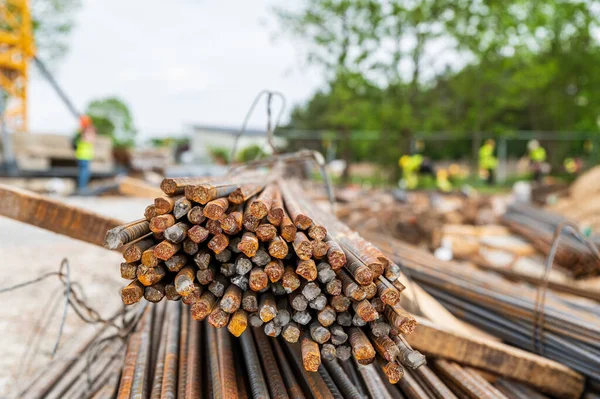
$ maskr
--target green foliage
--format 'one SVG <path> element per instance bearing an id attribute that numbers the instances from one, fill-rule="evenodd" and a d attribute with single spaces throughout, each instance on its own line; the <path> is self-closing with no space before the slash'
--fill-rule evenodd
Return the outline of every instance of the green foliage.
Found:
<path id="1" fill-rule="evenodd" d="M 137 130 L 135 129 L 130 111 L 127 105 L 120 99 L 116 97 L 109 97 L 101 99 L 93 100 L 88 105 L 85 113 L 92 119 L 93 123 L 97 130 L 98 134 L 105 135 L 111 137 L 115 147 L 123 147 L 128 148 L 134 146 Z"/>
<path id="2" fill-rule="evenodd" d="M 229 159 L 230 154 L 230 150 L 229 149 L 225 147 L 220 147 L 214 146 L 209 148 L 209 152 L 214 162 L 218 164 L 227 164 Z"/>
<path id="3" fill-rule="evenodd" d="M 244 163 L 247 162 L 252 161 L 256 159 L 261 158 L 266 155 L 262 150 L 260 146 L 253 144 L 239 150 L 236 156 L 236 161 Z M 229 156 L 227 152 L 227 157 Z"/>
<path id="4" fill-rule="evenodd" d="M 51 62 L 62 57 L 66 54 L 68 48 L 67 39 L 73 29 L 74 23 L 74 16 L 81 6 L 81 0 L 31 0 L 31 10 L 33 23 L 34 33 L 38 54 L 42 60 Z"/>
<path id="5" fill-rule="evenodd" d="M 150 139 L 150 143 L 154 148 L 170 147 L 189 146 L 189 138 L 164 137 L 154 138 Z"/>
<path id="6" fill-rule="evenodd" d="M 339 139 L 338 152 L 346 161 L 370 160 L 395 169 L 400 155 L 407 153 L 411 136 L 444 131 L 457 139 L 428 145 L 426 155 L 436 158 L 470 158 L 473 132 L 511 137 L 518 131 L 577 131 L 598 134 L 600 126 L 600 67 L 600 45 L 594 33 L 600 28 L 600 11 L 592 2 L 553 0 L 542 2 L 519 0 L 378 0 L 305 0 L 293 11 L 277 9 L 283 30 L 305 43 L 307 61 L 321 68 L 328 75 L 328 83 L 306 103 L 293 109 L 289 129 L 334 131 Z M 543 142 L 555 162 L 583 143 L 578 142 L 560 147 L 552 142 Z M 524 142 L 509 148 L 509 152 L 522 154 Z M 378 137 L 360 140 L 366 130 Z M 444 66 L 443 60 L 459 61 Z M 319 141 L 313 140 L 312 147 L 320 147 Z"/>

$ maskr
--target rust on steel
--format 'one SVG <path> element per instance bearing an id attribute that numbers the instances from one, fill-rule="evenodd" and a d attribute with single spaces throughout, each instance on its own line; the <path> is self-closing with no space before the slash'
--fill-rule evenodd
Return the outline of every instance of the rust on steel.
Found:
<path id="1" fill-rule="evenodd" d="M 364 286 L 370 284 L 373 280 L 373 274 L 370 268 L 366 265 L 351 252 L 347 252 L 346 255 L 347 262 L 345 267 L 350 273 L 354 278 L 356 282 Z"/>
<path id="2" fill-rule="evenodd" d="M 188 348 L 189 340 L 189 310 L 186 308 L 181 311 L 180 326 L 179 358 L 178 359 L 179 366 L 178 370 L 179 370 L 177 382 L 177 397 L 181 398 L 185 397 L 185 392 L 187 376 L 187 361 L 189 352 Z"/>
<path id="3" fill-rule="evenodd" d="M 231 317 L 227 328 L 230 333 L 236 337 L 238 337 L 247 329 L 248 325 L 248 313 L 242 309 L 237 309 Z"/>
<path id="4" fill-rule="evenodd" d="M 128 399 L 130 396 L 132 386 L 135 367 L 139 353 L 141 344 L 141 332 L 134 332 L 129 339 L 128 349 L 126 354 L 117 397 L 119 399 Z"/>
<path id="5" fill-rule="evenodd" d="M 25 223 L 29 224 L 60 234 L 103 247 L 105 243 L 106 232 L 122 224 L 120 220 L 100 215 L 59 201 L 35 194 L 26 190 L 0 184 L 0 215 Z"/>
<path id="6" fill-rule="evenodd" d="M 152 205 L 148 205 L 145 209 L 144 214 L 145 219 L 148 221 L 149 221 L 154 217 L 158 215 L 156 211 L 155 207 L 152 203 Z"/>
<path id="7" fill-rule="evenodd" d="M 285 212 L 281 194 L 278 187 L 275 185 L 275 190 L 271 207 L 267 215 L 267 221 L 278 228 L 281 224 Z"/>
<path id="8" fill-rule="evenodd" d="M 258 239 L 262 242 L 269 242 L 274 239 L 274 238 L 277 234 L 277 230 L 276 227 L 269 223 L 262 223 L 257 227 L 255 232 Z"/>
<path id="9" fill-rule="evenodd" d="M 190 319 L 189 326 L 189 332 L 188 355 L 186 368 L 185 399 L 200 399 L 202 394 L 202 375 L 203 358 L 201 355 L 201 329 L 202 323 Z"/>
<path id="10" fill-rule="evenodd" d="M 150 232 L 144 236 L 138 240 L 130 244 L 124 249 L 123 256 L 125 262 L 130 263 L 135 262 L 141 260 L 142 254 L 143 252 L 154 245 L 154 241 Z"/>
<path id="11" fill-rule="evenodd" d="M 223 397 L 227 399 L 238 399 L 238 388 L 236 378 L 234 355 L 232 340 L 229 334 L 223 329 L 216 330 L 216 336 L 219 359 L 220 377 L 222 381 L 221 386 L 223 390 Z"/>
<path id="12" fill-rule="evenodd" d="M 273 202 L 274 197 L 276 188 L 275 184 L 270 184 L 258 195 L 255 201 L 253 201 L 249 207 L 248 212 L 249 214 L 258 219 L 262 219 L 267 216 Z"/>
<path id="13" fill-rule="evenodd" d="M 165 261 L 170 259 L 174 255 L 181 249 L 182 245 L 181 243 L 175 243 L 165 240 L 157 244 L 154 248 L 154 254 L 157 258 Z"/>
<path id="14" fill-rule="evenodd" d="M 256 253 L 259 247 L 259 243 L 257 238 L 255 234 L 251 232 L 244 232 L 240 241 L 238 244 L 237 248 L 247 256 L 252 258 Z"/>
<path id="15" fill-rule="evenodd" d="M 201 296 L 199 300 L 191 305 L 191 315 L 194 320 L 200 321 L 205 319 L 211 313 L 213 309 L 216 305 L 217 301 L 216 297 L 212 293 L 205 291 Z"/>
<path id="16" fill-rule="evenodd" d="M 295 226 L 300 230 L 307 230 L 313 223 L 312 219 L 306 215 L 299 203 L 289 189 L 286 184 L 280 183 L 280 187 L 281 193 L 284 199 L 285 204 L 291 218 Z"/>
<path id="17" fill-rule="evenodd" d="M 200 184 L 212 179 L 209 177 L 180 177 L 176 178 L 165 178 L 161 183 L 160 187 L 163 192 L 168 195 L 172 195 L 183 194 L 186 186 Z"/>
<path id="18" fill-rule="evenodd" d="M 285 259 L 288 254 L 289 250 L 288 245 L 284 239 L 279 236 L 275 236 L 271 241 L 268 246 L 268 251 L 271 256 L 278 259 Z"/>
<path id="19" fill-rule="evenodd" d="M 173 215 L 169 214 L 165 214 L 163 215 L 159 215 L 151 219 L 149 226 L 150 230 L 155 233 L 162 233 L 168 228 L 174 225 L 176 221 Z"/>
<path id="20" fill-rule="evenodd" d="M 342 249 L 340 245 L 334 240 L 329 238 L 324 241 L 328 244 L 327 259 L 333 270 L 338 270 L 345 266 L 347 261 L 345 253 Z"/>
<path id="21" fill-rule="evenodd" d="M 264 271 L 267 275 L 272 284 L 280 280 L 283 276 L 285 270 L 282 260 L 276 259 L 271 261 L 264 267 Z"/>
<path id="22" fill-rule="evenodd" d="M 297 232 L 293 242 L 293 247 L 296 254 L 301 260 L 309 260 L 312 256 L 312 246 L 310 241 L 302 231 Z"/>
<path id="23" fill-rule="evenodd" d="M 176 197 L 163 197 L 155 198 L 154 203 L 156 213 L 159 215 L 167 214 L 172 212 L 175 206 L 176 201 L 182 196 L 178 196 Z"/>
<path id="24" fill-rule="evenodd" d="M 363 365 L 367 365 L 371 363 L 375 360 L 376 353 L 373 346 L 368 338 L 361 329 L 356 327 L 351 327 L 349 333 L 349 338 L 353 353 L 357 362 Z"/>
<path id="25" fill-rule="evenodd" d="M 167 314 L 169 318 L 166 349 L 164 371 L 163 376 L 161 398 L 172 399 L 176 399 L 177 395 L 177 381 L 179 346 L 180 324 L 181 306 L 179 302 L 170 302 Z"/>
<path id="26" fill-rule="evenodd" d="M 319 346 L 316 342 L 309 338 L 302 338 L 301 344 L 302 360 L 305 370 L 312 372 L 316 372 L 321 364 L 321 360 Z"/>
<path id="27" fill-rule="evenodd" d="M 204 208 L 203 213 L 204 211 L 204 216 L 211 220 L 218 220 L 224 215 L 227 210 L 229 206 L 229 201 L 225 198 L 217 198 L 207 203 Z"/>
<path id="28" fill-rule="evenodd" d="M 216 184 L 206 183 L 195 185 L 189 185 L 185 187 L 185 196 L 190 200 L 204 205 L 213 200 L 222 197 L 227 197 L 239 187 L 239 185 L 235 183 L 224 182 Z"/>
<path id="29" fill-rule="evenodd" d="M 311 239 L 319 241 L 321 241 L 325 239 L 327 235 L 327 230 L 324 226 L 317 224 L 313 224 L 309 227 L 308 231 L 308 235 Z"/>
<path id="30" fill-rule="evenodd" d="M 206 220 L 206 217 L 204 216 L 203 207 L 196 205 L 191 208 L 187 215 L 188 221 L 194 225 L 198 225 L 202 223 Z"/>
<path id="31" fill-rule="evenodd" d="M 399 330 L 402 334 L 409 334 L 413 333 L 417 326 L 417 322 L 415 318 L 411 315 L 398 303 L 393 306 L 387 306 L 384 314 L 392 326 Z"/>
<path id="32" fill-rule="evenodd" d="M 244 184 L 235 189 L 231 194 L 229 194 L 228 198 L 231 203 L 237 204 L 241 204 L 245 202 L 252 197 L 259 193 L 262 189 L 264 185 L 253 183 Z"/>

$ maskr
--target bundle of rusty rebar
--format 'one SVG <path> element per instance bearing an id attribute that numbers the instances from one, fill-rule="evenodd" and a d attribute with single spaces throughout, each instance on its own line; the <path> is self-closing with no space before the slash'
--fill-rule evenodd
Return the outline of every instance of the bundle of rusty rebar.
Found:
<path id="1" fill-rule="evenodd" d="M 500 399 L 526 397 L 545 398 L 537 392 L 513 381 L 493 378 L 490 382 L 476 370 L 450 361 L 439 359 L 434 360 L 431 368 L 423 366 L 415 370 L 408 369 L 404 378 L 395 386 L 386 380 L 385 365 L 375 364 L 363 365 L 351 359 L 324 361 L 315 373 L 307 372 L 303 366 L 301 345 L 288 342 L 281 337 L 269 339 L 257 328 L 248 328 L 237 340 L 222 329 L 214 329 L 207 321 L 199 322 L 192 319 L 184 306 L 177 302 L 163 303 L 148 307 L 136 331 L 129 339 L 120 378 L 106 381 L 102 389 L 82 397 L 149 398 L 263 398 L 294 399 L 311 398 L 346 398 L 350 399 L 373 398 L 409 398 L 414 399 L 439 398 L 450 399 L 463 397 Z M 420 356 L 413 351 L 408 351 L 405 356 Z"/>
<path id="2" fill-rule="evenodd" d="M 133 281 L 122 290 L 123 303 L 130 305 L 144 299 L 149 301 L 180 300 L 189 306 L 193 320 L 207 320 L 210 325 L 219 328 L 226 327 L 231 334 L 238 337 L 250 326 L 262 329 L 267 336 L 281 336 L 289 343 L 300 343 L 304 368 L 309 371 L 317 371 L 322 361 L 347 360 L 352 354 L 360 364 L 371 364 L 378 356 L 391 383 L 397 383 L 404 373 L 403 366 L 415 368 L 425 363 L 423 357 L 406 359 L 401 356 L 407 348 L 402 335 L 412 333 L 416 325 L 415 319 L 399 305 L 400 293 L 404 287 L 398 282 L 399 268 L 377 249 L 306 198 L 299 183 L 282 179 L 272 182 L 247 179 L 224 181 L 185 178 L 164 180 L 161 186 L 166 195 L 147 207 L 143 218 L 107 232 L 106 245 L 110 248 L 123 247 L 122 277 Z"/>
<path id="3" fill-rule="evenodd" d="M 556 230 L 558 226 L 568 221 L 563 217 L 526 204 L 515 203 L 509 206 L 503 217 L 503 222 L 512 230 L 529 240 L 535 247 L 546 255 L 550 253 Z M 576 278 L 584 278 L 600 274 L 600 260 L 575 234 L 566 228 L 562 234 L 559 245 L 556 252 L 555 259 L 557 263 L 571 273 Z"/>

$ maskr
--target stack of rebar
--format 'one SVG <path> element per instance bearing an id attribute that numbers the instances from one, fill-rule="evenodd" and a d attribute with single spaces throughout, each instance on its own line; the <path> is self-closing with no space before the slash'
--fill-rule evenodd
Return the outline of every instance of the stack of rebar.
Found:
<path id="1" fill-rule="evenodd" d="M 542 399 L 546 397 L 528 387 L 510 380 L 491 378 L 474 369 L 441 359 L 433 360 L 431 368 L 425 365 L 415 370 L 407 369 L 404 378 L 396 385 L 390 384 L 381 366 L 376 363 L 365 366 L 351 359 L 324 361 L 315 374 L 304 370 L 300 345 L 289 343 L 281 337 L 269 339 L 257 328 L 247 329 L 237 340 L 222 329 L 214 329 L 207 321 L 199 322 L 192 319 L 181 302 L 163 302 L 145 307 L 137 327 L 125 343 L 120 338 L 95 340 L 98 351 L 90 358 L 90 352 L 79 352 L 67 363 L 58 358 L 46 372 L 35 380 L 18 396 L 32 398 L 184 398 L 189 399 L 212 398 L 263 398 L 294 399 L 311 398 L 387 399 L 470 398 L 517 399 L 525 397 Z M 408 347 L 403 356 L 421 356 Z"/>
<path id="2" fill-rule="evenodd" d="M 386 381 L 385 368 L 377 364 L 361 365 L 358 361 L 333 359 L 324 361 L 315 373 L 307 372 L 303 364 L 301 346 L 281 338 L 269 339 L 257 328 L 247 329 L 237 341 L 222 329 L 213 329 L 208 322 L 195 322 L 179 303 L 171 302 L 165 307 L 155 307 L 154 311 L 148 310 L 147 316 L 130 340 L 118 389 L 118 397 L 161 398 L 270 398 L 347 398 L 351 399 L 370 398 L 409 398 L 413 399 L 438 398 L 449 399 L 463 397 L 504 399 L 518 397 L 519 391 L 540 398 L 544 396 L 520 384 L 505 379 L 490 383 L 477 371 L 450 361 L 438 359 L 433 362 L 433 367 L 423 366 L 415 370 L 408 369 L 405 377 L 395 386 Z M 407 346 L 402 354 L 406 357 L 422 356 Z"/>
<path id="3" fill-rule="evenodd" d="M 537 289 L 523 283 L 511 282 L 499 275 L 479 270 L 473 266 L 441 261 L 429 254 L 407 244 L 381 236 L 369 235 L 369 239 L 405 268 L 406 272 L 428 292 L 458 317 L 520 348 L 544 355 L 578 371 L 596 384 L 600 384 L 600 312 L 597 307 L 548 292 L 542 302 Z"/>
<path id="4" fill-rule="evenodd" d="M 110 249 L 124 246 L 121 276 L 132 281 L 122 291 L 123 302 L 129 305 L 144 299 L 156 303 L 163 299 L 181 301 L 190 307 L 193 320 L 205 320 L 217 329 L 225 327 L 237 338 L 250 326 L 262 329 L 267 336 L 282 336 L 285 341 L 293 344 L 300 342 L 304 369 L 317 372 L 322 361 L 347 360 L 353 355 L 360 364 L 369 364 L 378 359 L 391 383 L 399 382 L 404 372 L 403 366 L 415 368 L 424 363 L 424 358 L 405 358 L 401 356 L 406 345 L 402 335 L 412 333 L 417 325 L 415 319 L 399 305 L 400 293 L 404 287 L 398 282 L 399 268 L 377 249 L 306 198 L 298 182 L 279 180 L 271 182 L 250 179 L 223 181 L 185 178 L 164 180 L 161 187 L 167 196 L 158 198 L 146 208 L 144 218 L 113 229 L 107 233 L 106 244 Z"/>
<path id="5" fill-rule="evenodd" d="M 509 206 L 503 217 L 503 222 L 512 230 L 529 240 L 535 247 L 546 255 L 550 253 L 556 229 L 560 225 L 567 222 L 566 218 L 526 204 L 516 203 Z M 600 274 L 600 260 L 570 229 L 564 229 L 555 256 L 555 261 L 569 272 L 576 278 L 584 278 Z"/>

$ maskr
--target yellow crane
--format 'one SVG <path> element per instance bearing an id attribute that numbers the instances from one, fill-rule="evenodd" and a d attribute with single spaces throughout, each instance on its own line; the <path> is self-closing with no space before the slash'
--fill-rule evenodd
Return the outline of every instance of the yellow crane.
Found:
<path id="1" fill-rule="evenodd" d="M 0 0 L 0 94 L 5 102 L 5 122 L 10 129 L 15 132 L 27 132 L 27 100 L 29 68 L 29 61 L 35 57 L 35 44 L 33 36 L 33 25 L 28 0 Z"/>
<path id="2" fill-rule="evenodd" d="M 18 173 L 15 152 L 13 148 L 13 136 L 8 131 L 17 134 L 28 132 L 28 96 L 29 69 L 31 60 L 35 63 L 38 69 L 51 85 L 67 107 L 76 120 L 82 121 L 82 114 L 78 112 L 42 61 L 36 55 L 36 48 L 34 39 L 33 24 L 29 0 L 0 0 L 0 127 L 2 150 L 0 161 L 0 175 L 6 172 L 13 176 Z M 35 141 L 31 139 L 29 144 L 43 139 L 41 135 L 36 135 Z"/>

